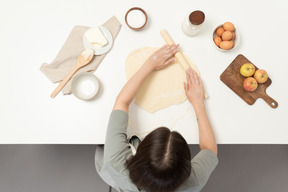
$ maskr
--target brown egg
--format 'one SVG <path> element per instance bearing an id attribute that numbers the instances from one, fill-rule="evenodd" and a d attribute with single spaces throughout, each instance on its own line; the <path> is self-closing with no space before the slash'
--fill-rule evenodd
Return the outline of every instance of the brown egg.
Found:
<path id="1" fill-rule="evenodd" d="M 232 41 L 222 41 L 220 44 L 220 48 L 225 50 L 229 50 L 233 48 L 234 44 L 234 42 Z"/>
<path id="2" fill-rule="evenodd" d="M 230 22 L 225 22 L 223 25 L 224 30 L 226 30 L 227 32 L 227 30 L 232 32 L 232 31 L 236 30 L 235 29 L 234 25 Z"/>
<path id="3" fill-rule="evenodd" d="M 215 36 L 214 38 L 214 42 L 219 48 L 220 46 L 220 44 L 222 41 L 221 37 L 217 36 Z"/>
<path id="4" fill-rule="evenodd" d="M 224 41 L 228 41 L 232 39 L 233 35 L 231 31 L 225 31 L 222 35 L 222 40 Z"/>
<path id="5" fill-rule="evenodd" d="M 233 41 L 236 37 L 235 32 L 232 32 L 232 39 Z"/>
<path id="6" fill-rule="evenodd" d="M 221 37 L 224 31 L 225 31 L 223 27 L 219 27 L 216 31 L 216 34 Z"/>

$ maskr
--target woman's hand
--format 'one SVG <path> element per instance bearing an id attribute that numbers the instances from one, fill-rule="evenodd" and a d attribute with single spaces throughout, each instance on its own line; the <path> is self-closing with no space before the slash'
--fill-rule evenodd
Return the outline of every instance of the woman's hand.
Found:
<path id="1" fill-rule="evenodd" d="M 205 92 L 203 86 L 202 81 L 198 74 L 193 70 L 190 68 L 186 70 L 187 84 L 185 81 L 184 83 L 184 87 L 187 98 L 192 105 L 194 109 L 194 110 L 198 110 L 202 107 L 204 107 Z"/>
<path id="2" fill-rule="evenodd" d="M 194 109 L 196 116 L 198 124 L 199 134 L 199 142 L 200 148 L 201 150 L 206 149 L 213 151 L 217 156 L 218 152 L 215 136 L 206 112 L 204 101 L 205 97 L 205 92 L 202 83 L 201 79 L 195 71 L 190 68 L 186 70 L 187 82 L 186 84 L 184 81 L 184 87 L 186 95 L 189 101 L 192 105 Z"/>
<path id="3" fill-rule="evenodd" d="M 154 70 L 159 70 L 164 68 L 175 61 L 175 59 L 173 56 L 180 50 L 179 45 L 179 44 L 176 45 L 174 44 L 170 45 L 165 45 L 151 55 L 145 63 L 145 64 L 150 66 Z"/>
<path id="4" fill-rule="evenodd" d="M 139 88 L 142 83 L 149 75 L 149 74 L 155 70 L 158 70 L 164 68 L 176 60 L 173 57 L 176 52 L 179 51 L 179 45 L 173 45 L 166 45 L 161 48 L 151 55 L 148 59 L 141 67 L 128 81 L 125 85 L 120 92 L 117 97 L 114 105 L 113 110 L 122 110 L 128 113 L 129 109 L 129 106 L 133 100 Z"/>

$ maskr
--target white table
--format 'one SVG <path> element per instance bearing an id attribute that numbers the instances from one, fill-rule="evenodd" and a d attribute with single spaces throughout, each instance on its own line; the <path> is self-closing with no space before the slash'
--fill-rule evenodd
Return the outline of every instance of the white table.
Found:
<path id="1" fill-rule="evenodd" d="M 0 85 L 1 89 L 0 102 L 0 144 L 97 144 L 104 143 L 107 123 L 115 98 L 125 82 L 125 59 L 131 50 L 144 46 L 160 46 L 164 43 L 159 32 L 165 28 L 175 40 L 197 65 L 202 75 L 209 98 L 206 102 L 209 115 L 219 144 L 263 144 L 288 144 L 288 95 L 287 76 L 288 68 L 287 59 L 288 3 L 282 0 L 266 1 L 258 1 L 244 0 L 231 3 L 231 0 L 206 1 L 186 0 L 177 1 L 167 0 L 117 0 L 49 1 L 24 1 L 17 0 L 0 2 L 0 66 Z M 92 101 L 87 102 L 79 100 L 72 95 L 68 96 L 58 95 L 55 99 L 51 99 L 50 94 L 57 85 L 52 83 L 38 70 L 43 62 L 52 62 L 74 25 L 97 26 L 109 19 L 114 14 L 122 24 L 122 28 L 111 51 L 94 74 L 101 80 L 100 94 Z M 278 109 L 272 109 L 263 100 L 259 99 L 251 107 L 220 81 L 219 76 L 239 53 L 244 55 L 257 66 L 267 70 L 273 82 L 267 90 L 268 94 L 279 103 Z M 213 29 L 226 21 L 233 21 L 241 36 L 241 42 L 235 50 L 223 53 L 215 49 L 211 38 Z M 199 35 L 193 38 L 186 37 L 181 30 L 181 24 L 186 14 L 197 9 L 202 10 L 206 15 L 205 27 Z M 144 30 L 137 32 L 131 30 L 125 25 L 124 16 L 127 10 L 134 6 L 139 6 L 146 10 L 149 16 L 149 23 Z M 188 118 L 181 118 L 173 129 L 179 129 L 190 144 L 198 143 L 197 127 L 190 124 Z M 173 113 L 173 107 L 164 110 Z"/>

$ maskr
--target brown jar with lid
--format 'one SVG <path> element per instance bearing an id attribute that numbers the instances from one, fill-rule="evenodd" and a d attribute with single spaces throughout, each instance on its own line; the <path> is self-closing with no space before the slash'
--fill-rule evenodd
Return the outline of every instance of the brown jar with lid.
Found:
<path id="1" fill-rule="evenodd" d="M 198 34 L 202 28 L 203 24 L 205 20 L 205 15 L 202 11 L 198 10 L 197 10 L 187 15 L 182 24 L 182 29 L 185 34 L 191 37 L 192 37 Z"/>

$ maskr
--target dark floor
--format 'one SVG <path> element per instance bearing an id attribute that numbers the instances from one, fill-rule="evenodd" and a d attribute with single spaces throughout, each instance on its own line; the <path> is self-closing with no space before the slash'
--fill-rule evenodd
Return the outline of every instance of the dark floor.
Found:
<path id="1" fill-rule="evenodd" d="M 206 192 L 288 192 L 288 145 L 219 145 L 219 155 L 218 153 L 219 163 L 202 192 Z M 196 146 L 192 146 L 193 150 Z"/>
<path id="2" fill-rule="evenodd" d="M 94 157 L 95 145 L 0 145 L 0 192 L 99 192 L 104 192 L 108 191 L 108 187 L 97 174 L 94 167 Z M 219 163 L 202 192 L 284 192 L 288 191 L 288 145 L 219 145 Z M 191 145 L 192 154 L 195 154 L 200 148 L 196 145 Z"/>

